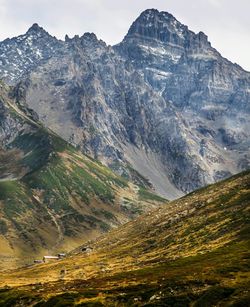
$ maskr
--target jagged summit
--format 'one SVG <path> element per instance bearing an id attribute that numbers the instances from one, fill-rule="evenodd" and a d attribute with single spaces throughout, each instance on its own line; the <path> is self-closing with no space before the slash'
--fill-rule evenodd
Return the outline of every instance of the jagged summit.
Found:
<path id="1" fill-rule="evenodd" d="M 97 38 L 96 34 L 94 33 L 87 32 L 82 35 L 83 36 L 76 35 L 72 38 L 68 38 L 70 37 L 67 35 L 65 37 L 65 42 L 68 43 L 75 43 L 79 44 L 83 47 L 89 46 L 88 47 L 93 46 L 91 47 L 96 47 L 99 45 L 107 46 L 105 45 L 107 44 L 103 41 Z"/>
<path id="2" fill-rule="evenodd" d="M 94 33 L 87 32 L 83 34 L 84 35 L 80 37 L 81 43 L 83 47 L 91 47 L 91 46 L 96 48 L 101 46 L 104 47 L 106 46 L 106 44 L 103 40 L 99 39 L 98 38 Z"/>
<path id="3" fill-rule="evenodd" d="M 210 49 L 211 45 L 208 39 L 207 35 L 202 32 L 197 33 L 197 34 L 192 31 L 185 25 L 176 19 L 173 15 L 168 12 L 163 11 L 159 11 L 156 9 L 148 9 L 141 13 L 141 14 L 134 22 L 131 26 L 128 32 L 123 41 L 126 43 L 133 40 L 140 41 L 144 44 L 160 44 L 164 46 L 170 46 L 172 49 L 176 47 L 178 48 L 178 53 L 188 48 L 191 49 L 198 48 L 206 49 Z"/>
<path id="4" fill-rule="evenodd" d="M 161 12 L 155 9 L 148 9 L 141 14 L 135 21 L 130 28 L 126 37 L 125 38 L 140 36 L 146 38 L 156 39 L 162 42 L 167 42 L 171 40 L 171 36 L 176 41 L 185 39 L 185 34 L 188 30 L 188 28 L 180 23 L 173 15 L 167 12 Z"/>
<path id="5" fill-rule="evenodd" d="M 176 19 L 172 14 L 166 11 L 160 11 L 157 9 L 151 8 L 153 9 L 147 9 L 142 12 L 138 18 L 138 19 L 141 18 L 151 19 L 156 17 L 159 16 L 163 16 L 165 18 L 170 20 L 171 19 Z"/>
<path id="6" fill-rule="evenodd" d="M 123 166 L 128 162 L 142 175 L 150 181 L 157 191 L 170 198 L 175 198 L 177 194 L 175 188 L 187 192 L 247 168 L 250 160 L 249 151 L 249 127 L 250 75 L 237 66 L 223 58 L 210 44 L 207 37 L 203 32 L 195 33 L 191 31 L 171 14 L 153 9 L 145 11 L 134 21 L 122 43 L 112 47 L 97 38 L 95 34 L 89 33 L 71 38 L 66 35 L 66 41 L 60 41 L 48 35 L 36 36 L 35 34 L 22 36 L 0 43 L 0 76 L 12 84 L 23 79 L 23 86 L 26 90 L 26 103 L 38 114 L 40 119 L 45 125 L 89 154 L 100 159 L 115 168 L 119 172 L 128 175 Z M 40 26 L 33 25 L 32 29 L 40 31 Z M 25 82 L 27 74 L 29 82 Z"/>
<path id="7" fill-rule="evenodd" d="M 85 39 L 89 41 L 96 40 L 98 40 L 97 36 L 92 32 L 90 33 L 91 32 L 86 32 L 82 37 L 82 39 Z"/>
<path id="8" fill-rule="evenodd" d="M 36 23 L 34 23 L 27 31 L 26 33 L 6 40 L 0 43 L 0 75 L 8 84 L 13 84 L 19 81 L 22 77 L 24 75 L 30 71 L 35 67 L 42 61 L 50 58 L 61 46 L 62 42 L 58 40 L 52 36 Z"/>
<path id="9" fill-rule="evenodd" d="M 65 36 L 65 40 L 64 38 L 65 42 L 69 42 L 70 41 L 70 37 L 68 35 L 67 33 Z"/>
<path id="10" fill-rule="evenodd" d="M 143 17 L 149 19 L 160 17 L 165 19 L 167 21 L 168 19 L 169 23 L 171 20 L 177 20 L 172 14 L 166 11 L 160 11 L 156 9 L 148 9 L 141 13 L 140 17 Z"/>
<path id="11" fill-rule="evenodd" d="M 79 41 L 93 42 L 97 42 L 99 41 L 95 33 L 85 32 L 82 36 L 76 35 L 71 39 L 67 36 L 67 40 L 70 41 L 77 41 L 81 40 Z"/>
<path id="12" fill-rule="evenodd" d="M 46 32 L 43 28 L 38 25 L 38 23 L 34 23 L 28 30 L 27 33 L 36 32 L 37 33 L 38 32 L 42 32 L 40 31 L 45 32 Z"/>
<path id="13" fill-rule="evenodd" d="M 28 39 L 32 38 L 36 39 L 39 38 L 39 39 L 43 38 L 45 41 L 47 38 L 48 42 L 52 37 L 56 42 L 57 38 L 54 36 L 53 36 L 41 26 L 37 23 L 35 23 L 29 28 L 28 28 L 27 32 L 23 35 L 22 35 L 18 37 L 23 37 L 25 39 L 29 38 Z"/>

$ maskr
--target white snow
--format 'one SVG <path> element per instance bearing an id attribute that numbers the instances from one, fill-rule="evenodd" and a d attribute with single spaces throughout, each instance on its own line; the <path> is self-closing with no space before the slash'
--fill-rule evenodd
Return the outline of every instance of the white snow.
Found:
<path id="1" fill-rule="evenodd" d="M 206 111 L 219 110 L 226 110 L 226 107 L 221 105 L 209 104 L 209 102 L 206 102 L 206 106 L 205 104 L 202 108 L 202 110 Z"/>
<path id="2" fill-rule="evenodd" d="M 206 60 L 216 59 L 216 56 L 211 54 L 195 53 L 197 54 L 189 54 L 189 57 L 197 59 L 201 59 Z"/>
<path id="3" fill-rule="evenodd" d="M 41 58 L 42 56 L 42 54 L 40 50 L 38 48 L 35 52 L 37 56 Z"/>
<path id="4" fill-rule="evenodd" d="M 22 55 L 22 51 L 18 48 L 17 47 L 17 51 L 19 55 Z"/>
<path id="5" fill-rule="evenodd" d="M 172 23 L 173 29 L 174 31 L 173 32 L 177 33 L 177 34 L 180 38 L 184 39 L 184 36 L 182 30 L 181 30 L 179 26 L 178 28 L 179 22 L 178 24 L 177 20 L 174 20 Z"/>
<path id="6" fill-rule="evenodd" d="M 140 45 L 141 48 L 148 53 L 153 54 L 156 56 L 164 56 L 169 58 L 172 62 L 177 63 L 179 60 L 181 56 L 182 55 L 172 54 L 174 53 L 170 51 L 163 47 L 151 47 L 144 45 Z"/>

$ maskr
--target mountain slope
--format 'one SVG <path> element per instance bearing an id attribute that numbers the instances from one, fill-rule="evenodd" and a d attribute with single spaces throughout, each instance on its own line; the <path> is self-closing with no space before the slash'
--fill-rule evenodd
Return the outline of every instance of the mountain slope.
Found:
<path id="1" fill-rule="evenodd" d="M 42 123 L 81 150 L 111 167 L 119 174 L 138 182 L 139 177 L 130 171 L 130 167 L 147 179 L 157 192 L 171 200 L 202 186 L 220 180 L 245 169 L 249 168 L 249 136 L 250 74 L 221 56 L 211 45 L 203 32 L 195 34 L 168 13 L 151 9 L 144 11 L 133 24 L 122 42 L 114 47 L 107 46 L 103 41 L 98 40 L 94 34 L 86 33 L 81 37 L 68 38 L 63 42 L 58 42 L 60 51 L 31 67 L 27 76 L 13 89 L 13 97 L 25 107 L 33 109 Z"/>
<path id="2" fill-rule="evenodd" d="M 174 127 L 184 122 L 179 129 L 162 128 L 165 138 L 170 140 L 174 137 L 173 152 L 162 142 L 160 150 L 164 166 L 169 164 L 169 156 L 174 167 L 170 173 L 172 181 L 183 190 L 189 191 L 199 186 L 218 180 L 245 168 L 249 168 L 249 133 L 245 132 L 250 128 L 249 116 L 250 98 L 249 92 L 250 84 L 250 73 L 245 71 L 239 66 L 222 57 L 211 45 L 206 35 L 201 32 L 195 34 L 177 20 L 169 13 L 151 9 L 143 12 L 132 25 L 124 39 L 121 43 L 114 47 L 119 54 L 124 57 L 154 90 L 163 98 L 174 106 L 178 117 L 171 117 L 171 122 Z M 198 167 L 196 178 L 190 183 L 183 173 L 191 173 Z M 166 150 L 170 156 L 165 154 Z M 177 144 L 182 144 L 178 148 Z"/>
<path id="3" fill-rule="evenodd" d="M 94 34 L 87 33 L 81 37 L 75 37 L 66 43 L 64 53 L 56 55 L 45 64 L 32 72 L 27 80 L 19 83 L 15 89 L 13 95 L 17 100 L 19 104 L 25 105 L 34 110 L 45 125 L 73 144 L 94 157 L 101 160 L 119 173 L 131 178 L 131 173 L 127 166 L 129 164 L 150 181 L 158 192 L 172 199 L 183 194 L 169 180 L 163 165 L 156 154 L 147 155 L 148 147 L 148 142 L 157 143 L 157 139 L 164 136 L 154 137 L 155 130 L 161 132 L 161 125 L 171 125 L 164 116 L 175 113 L 170 105 L 155 94 L 149 86 L 145 86 L 144 80 L 135 72 L 126 68 L 122 59 L 109 47 L 103 42 L 98 40 Z M 145 155 L 150 169 L 154 176 L 149 176 L 149 172 L 145 171 L 145 163 L 140 167 L 133 159 L 133 151 L 139 149 L 139 155 Z M 160 125 L 155 119 L 161 117 Z M 148 139 L 149 134 L 153 136 L 153 140 Z M 145 149 L 139 148 L 144 144 Z M 159 176 L 158 180 L 151 179 Z M 132 89 L 131 84 L 136 85 Z M 159 150 L 155 145 L 155 151 Z M 141 161 L 146 160 L 139 157 Z"/>
<path id="4" fill-rule="evenodd" d="M 249 171 L 221 182 L 194 192 L 157 210 L 139 218 L 89 244 L 93 250 L 89 254 L 85 251 L 86 245 L 70 253 L 66 259 L 54 264 L 45 264 L 6 273 L 0 277 L 0 284 L 15 287 L 9 290 L 2 290 L 0 297 L 2 303 L 12 300 L 14 307 L 16 302 L 35 305 L 35 302 L 41 302 L 36 306 L 49 306 L 56 303 L 64 306 L 133 306 L 245 306 L 249 300 L 249 241 L 250 175 Z"/>
<path id="5" fill-rule="evenodd" d="M 146 189 L 135 185 L 118 176 L 100 163 L 82 154 L 55 134 L 48 131 L 39 124 L 32 120 L 32 114 L 25 113 L 7 97 L 8 89 L 1 84 L 1 91 L 0 170 L 0 241 L 1 247 L 0 256 L 1 268 L 30 263 L 35 256 L 40 256 L 46 253 L 65 251 L 71 249 L 84 239 L 88 240 L 139 215 L 143 212 L 162 204 L 165 200 Z"/>
<path id="6" fill-rule="evenodd" d="M 1 43 L 2 57 L 14 66 L 3 66 L 0 76 L 11 79 L 13 67 L 17 67 L 20 72 L 15 72 L 18 77 L 13 83 L 20 81 L 13 90 L 13 96 L 23 107 L 33 109 L 42 123 L 85 153 L 99 159 L 119 174 L 131 179 L 137 184 L 140 180 L 138 173 L 145 177 L 158 193 L 170 199 L 178 198 L 185 193 L 214 182 L 249 168 L 250 155 L 249 150 L 250 74 L 221 56 L 210 44 L 206 35 L 201 32 L 196 34 L 178 21 L 169 13 L 151 9 L 143 12 L 133 23 L 123 41 L 115 47 L 108 46 L 93 34 L 85 33 L 82 37 L 76 36 L 71 39 L 66 37 L 65 41 L 57 41 L 36 24 L 24 35 Z M 22 59 L 34 58 L 34 64 L 26 66 Z M 36 58 L 36 47 L 44 54 L 41 61 Z M 22 57 L 11 56 L 21 49 Z M 131 167 L 138 172 L 131 172 Z M 23 75 L 22 68 L 26 71 Z"/>

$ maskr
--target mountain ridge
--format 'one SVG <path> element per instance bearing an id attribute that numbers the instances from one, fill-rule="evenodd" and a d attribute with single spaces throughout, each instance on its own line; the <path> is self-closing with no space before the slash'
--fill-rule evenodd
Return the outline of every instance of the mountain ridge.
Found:
<path id="1" fill-rule="evenodd" d="M 79 240 L 88 240 L 139 215 L 145 210 L 150 210 L 154 207 L 162 204 L 167 201 L 154 194 L 148 187 L 146 181 L 141 177 L 140 187 L 133 184 L 115 174 L 99 162 L 81 153 L 58 136 L 54 132 L 46 130 L 43 126 L 32 119 L 33 113 L 29 114 L 26 108 L 23 112 L 8 96 L 8 88 L 0 84 L 0 235 L 0 270 L 32 263 L 35 257 L 40 257 L 45 254 L 66 251 L 79 244 Z"/>
<path id="2" fill-rule="evenodd" d="M 115 46 L 108 46 L 93 34 L 87 33 L 80 37 L 78 36 L 60 43 L 60 50 L 35 68 L 17 84 L 14 91 L 16 100 L 21 103 L 22 98 L 28 108 L 33 109 L 42 123 L 75 146 L 79 147 L 82 151 L 100 160 L 121 175 L 132 178 L 127 164 L 147 178 L 156 191 L 166 197 L 172 199 L 192 190 L 248 168 L 250 159 L 248 147 L 250 135 L 245 132 L 249 129 L 250 100 L 249 95 L 250 74 L 223 58 L 208 42 L 206 35 L 202 33 L 195 34 L 169 14 L 155 10 L 147 10 L 141 14 L 133 24 L 122 42 Z M 134 159 L 137 155 L 142 159 Z M 143 159 L 148 162 L 142 164 Z"/>
<path id="3" fill-rule="evenodd" d="M 249 301 L 249 258 L 250 152 L 250 74 L 221 56 L 211 45 L 203 32 L 194 33 L 169 13 L 151 9 L 145 11 L 137 18 L 120 44 L 110 47 L 93 33 L 87 33 L 60 41 L 53 37 L 37 24 L 33 24 L 24 35 L 0 42 L 0 77 L 11 86 L 0 83 L 0 306 L 122 306 L 246 306 Z M 60 260 L 55 257 L 42 263 L 43 256 L 60 255 Z"/>

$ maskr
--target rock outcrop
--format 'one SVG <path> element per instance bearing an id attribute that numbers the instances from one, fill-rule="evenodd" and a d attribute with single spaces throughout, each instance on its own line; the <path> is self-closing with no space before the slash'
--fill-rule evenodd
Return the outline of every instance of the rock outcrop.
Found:
<path id="1" fill-rule="evenodd" d="M 25 34 L 20 36 L 9 39 L 9 38 L 0 43 L 0 75 L 2 79 L 12 85 L 19 81 L 34 68 L 46 61 L 54 55 L 59 52 L 62 46 L 62 42 L 53 37 L 37 24 L 35 22 L 28 30 Z"/>
<path id="2" fill-rule="evenodd" d="M 86 153 L 101 160 L 119 173 L 138 182 L 148 180 L 158 192 L 169 198 L 176 198 L 184 193 L 226 177 L 249 167 L 250 155 L 249 149 L 250 139 L 249 133 L 250 125 L 250 74 L 221 56 L 210 44 L 206 35 L 201 32 L 196 34 L 176 20 L 171 14 L 154 10 L 146 10 L 136 20 L 121 43 L 112 47 L 97 39 L 94 34 L 86 33 L 81 37 L 77 36 L 71 39 L 67 36 L 64 42 L 56 41 L 51 49 L 46 43 L 42 49 L 45 54 L 51 54 L 27 69 L 27 78 L 24 74 L 12 93 L 23 108 L 33 109 L 40 121 Z M 3 77 L 8 79 L 12 72 L 7 70 Z M 0 44 L 0 48 L 4 49 L 5 41 Z M 17 50 L 14 43 L 12 51 Z M 54 38 L 47 39 L 54 42 Z"/>

